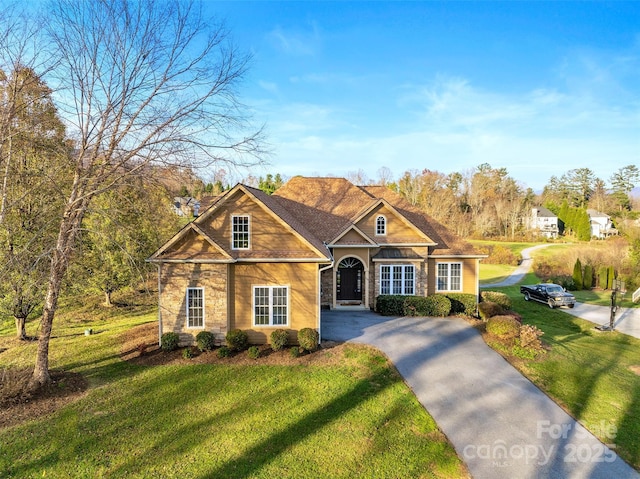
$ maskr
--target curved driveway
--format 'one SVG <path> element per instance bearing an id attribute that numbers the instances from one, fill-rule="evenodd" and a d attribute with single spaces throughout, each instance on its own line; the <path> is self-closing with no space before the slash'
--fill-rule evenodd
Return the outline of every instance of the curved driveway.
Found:
<path id="1" fill-rule="evenodd" d="M 385 353 L 452 443 L 475 479 L 554 478 L 578 478 L 606 479 L 640 478 L 639 474 L 566 413 L 498 354 L 486 345 L 476 329 L 460 318 L 383 317 L 369 311 L 331 310 L 322 313 L 322 336 L 324 340 L 348 341 L 372 345 Z"/>

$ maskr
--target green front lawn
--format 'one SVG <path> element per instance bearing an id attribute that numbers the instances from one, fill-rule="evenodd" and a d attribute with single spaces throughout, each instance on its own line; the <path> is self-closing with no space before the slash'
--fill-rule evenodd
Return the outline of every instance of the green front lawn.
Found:
<path id="1" fill-rule="evenodd" d="M 336 360 L 322 365 L 307 364 L 303 359 L 292 366 L 256 364 L 246 365 L 189 363 L 158 366 L 138 366 L 122 360 L 119 353 L 124 330 L 155 320 L 155 313 L 148 309 L 91 321 L 90 311 L 80 314 L 69 313 L 57 320 L 51 345 L 52 367 L 84 374 L 91 381 L 87 395 L 44 418 L 0 430 L 0 477 L 35 477 L 222 478 L 443 477 L 468 477 L 466 469 L 444 436 L 391 365 L 378 351 L 363 346 L 345 345 L 335 349 Z M 25 367 L 33 360 L 35 343 L 25 344 L 13 340 L 11 325 L 3 326 L 0 333 L 0 366 Z M 84 330 L 91 327 L 97 334 L 85 337 Z"/>

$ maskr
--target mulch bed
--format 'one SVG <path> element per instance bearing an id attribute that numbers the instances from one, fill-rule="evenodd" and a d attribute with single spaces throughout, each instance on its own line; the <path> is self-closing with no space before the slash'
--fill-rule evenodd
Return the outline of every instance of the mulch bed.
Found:
<path id="1" fill-rule="evenodd" d="M 34 392 L 26 392 L 26 386 L 31 376 L 32 370 L 5 370 L 0 372 L 0 428 L 8 427 L 52 413 L 61 407 L 83 396 L 88 386 L 88 382 L 81 374 L 62 371 L 50 371 L 52 381 L 47 387 L 41 388 Z"/>
<path id="2" fill-rule="evenodd" d="M 235 365 L 329 365 L 339 364 L 343 354 L 343 344 L 333 342 L 324 342 L 316 352 L 303 354 L 296 358 L 291 356 L 289 347 L 277 352 L 273 351 L 268 345 L 259 346 L 260 356 L 256 359 L 250 358 L 246 351 L 234 353 L 230 356 L 225 358 L 218 358 L 216 350 L 212 351 L 201 352 L 195 347 L 190 348 L 193 355 L 191 359 L 182 358 L 184 347 L 172 352 L 163 352 L 158 345 L 158 328 L 157 323 L 148 323 L 131 329 L 124 334 L 122 339 L 121 358 L 135 364 L 149 366 L 172 364 L 212 364 Z"/>

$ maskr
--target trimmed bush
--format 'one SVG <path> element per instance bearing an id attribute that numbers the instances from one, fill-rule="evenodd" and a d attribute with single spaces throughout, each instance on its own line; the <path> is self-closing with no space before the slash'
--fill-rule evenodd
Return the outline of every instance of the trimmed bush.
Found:
<path id="1" fill-rule="evenodd" d="M 502 339 L 512 339 L 518 337 L 520 332 L 520 324 L 514 317 L 506 315 L 497 315 L 488 319 L 486 327 L 486 332 Z"/>
<path id="2" fill-rule="evenodd" d="M 445 295 L 439 294 L 436 294 L 425 297 L 426 308 L 423 315 L 426 316 L 445 317 L 449 315 L 451 311 L 451 301 Z"/>
<path id="3" fill-rule="evenodd" d="M 248 345 L 248 335 L 245 331 L 238 329 L 234 329 L 229 331 L 226 335 L 226 341 L 227 345 L 231 350 L 236 351 L 241 351 L 247 349 Z"/>
<path id="4" fill-rule="evenodd" d="M 505 293 L 493 291 L 481 291 L 481 297 L 482 301 L 488 301 L 499 304 L 503 309 L 508 310 L 512 308 L 512 303 L 510 298 Z"/>
<path id="5" fill-rule="evenodd" d="M 249 358 L 254 359 L 254 360 L 259 358 L 260 354 L 260 348 L 259 350 L 258 346 L 251 346 L 250 348 L 249 346 L 247 353 Z"/>
<path id="6" fill-rule="evenodd" d="M 168 332 L 161 335 L 161 349 L 166 352 L 174 351 L 178 348 L 179 340 L 179 335 L 174 332 Z"/>
<path id="7" fill-rule="evenodd" d="M 504 315 L 505 311 L 503 307 L 495 302 L 489 301 L 483 301 L 478 304 L 478 312 L 480 317 L 483 321 L 487 321 L 489 318 L 500 315 Z"/>
<path id="8" fill-rule="evenodd" d="M 214 334 L 208 331 L 200 331 L 196 336 L 196 340 L 197 346 L 200 351 L 210 351 L 214 349 L 215 343 L 215 338 Z"/>
<path id="9" fill-rule="evenodd" d="M 300 356 L 300 348 L 297 346 L 292 346 L 289 351 L 290 355 L 292 358 L 296 358 Z"/>
<path id="10" fill-rule="evenodd" d="M 462 314 L 466 316 L 473 317 L 477 317 L 477 304 L 478 306 L 477 296 L 473 294 L 459 293 L 450 293 L 445 295 L 451 301 L 451 314 Z"/>
<path id="11" fill-rule="evenodd" d="M 397 295 L 379 295 L 376 299 L 376 311 L 381 314 L 387 316 L 404 316 L 404 306 L 405 296 Z"/>
<path id="12" fill-rule="evenodd" d="M 402 316 L 425 316 L 427 315 L 426 311 L 430 308 L 426 297 L 414 296 L 402 296 Z"/>
<path id="13" fill-rule="evenodd" d="M 194 357 L 194 355 L 192 350 L 190 347 L 186 347 L 188 348 L 183 349 L 182 353 L 182 357 L 185 359 L 190 359 Z"/>
<path id="14" fill-rule="evenodd" d="M 230 356 L 231 352 L 230 348 L 229 348 L 226 346 L 221 346 L 216 352 L 217 357 L 220 358 L 225 358 Z"/>
<path id="15" fill-rule="evenodd" d="M 309 328 L 302 328 L 298 333 L 298 341 L 301 348 L 307 351 L 315 351 L 318 346 L 319 337 L 318 333 L 315 329 Z"/>
<path id="16" fill-rule="evenodd" d="M 270 336 L 271 347 L 273 351 L 279 351 L 283 349 L 287 345 L 288 341 L 288 332 L 282 329 L 278 329 L 273 331 Z"/>
<path id="17" fill-rule="evenodd" d="M 442 294 L 436 294 L 425 297 L 412 295 L 381 295 L 377 297 L 376 309 L 380 314 L 390 316 L 427 316 L 444 317 L 449 315 L 451 311 L 451 302 L 448 297 Z"/>

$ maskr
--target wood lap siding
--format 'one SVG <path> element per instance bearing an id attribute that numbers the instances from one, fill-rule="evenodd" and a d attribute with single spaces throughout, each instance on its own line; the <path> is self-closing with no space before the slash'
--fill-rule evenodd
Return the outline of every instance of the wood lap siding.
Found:
<path id="1" fill-rule="evenodd" d="M 317 302 L 318 282 L 318 268 L 316 264 L 308 263 L 261 263 L 257 264 L 239 264 L 234 267 L 234 280 L 235 288 L 232 295 L 235 307 L 230 329 L 239 328 L 248 332 L 250 344 L 262 344 L 270 342 L 270 333 L 276 329 L 286 329 L 294 331 L 290 334 L 290 341 L 297 341 L 296 332 L 303 328 L 317 328 L 318 322 L 319 306 Z M 289 286 L 289 326 L 280 326 L 274 327 L 253 325 L 253 286 Z"/>

